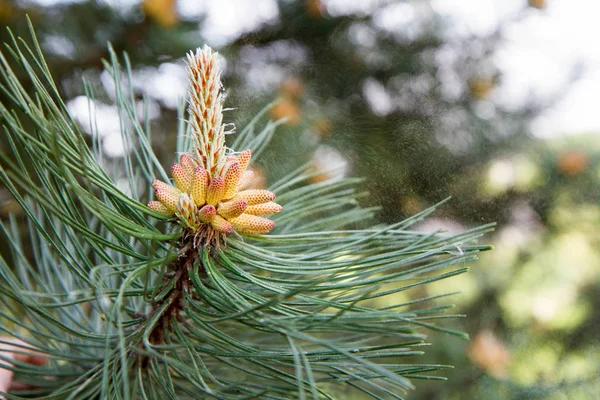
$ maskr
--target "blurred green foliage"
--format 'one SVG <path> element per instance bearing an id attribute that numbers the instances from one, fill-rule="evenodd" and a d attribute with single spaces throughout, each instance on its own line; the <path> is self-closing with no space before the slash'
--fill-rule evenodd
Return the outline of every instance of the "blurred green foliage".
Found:
<path id="1" fill-rule="evenodd" d="M 411 293 L 415 297 L 451 290 L 463 291 L 454 297 L 458 312 L 469 316 L 454 324 L 474 337 L 471 343 L 441 335 L 427 354 L 428 361 L 456 366 L 444 372 L 449 382 L 420 382 L 411 399 L 591 399 L 599 393 L 600 325 L 600 144 L 596 133 L 546 141 L 530 136 L 528 127 L 533 117 L 555 100 L 532 101 L 515 110 L 493 103 L 491 96 L 502 75 L 493 62 L 494 50 L 503 42 L 500 29 L 485 36 L 449 37 L 444 21 L 426 1 L 382 2 L 372 10 L 333 16 L 319 0 L 279 0 L 275 18 L 236 35 L 219 49 L 226 60 L 227 106 L 236 108 L 234 123 L 244 122 L 276 97 L 282 100 L 271 110 L 271 118 L 289 118 L 262 159 L 268 181 L 311 159 L 319 146 L 314 166 L 348 163 L 348 174 L 364 177 L 365 204 L 382 206 L 379 219 L 392 222 L 424 209 L 449 195 L 454 198 L 428 227 L 452 229 L 498 220 L 500 226 L 492 240 L 496 250 L 484 255 L 472 272 L 430 287 L 427 293 Z M 110 90 L 101 73 L 102 59 L 107 57 L 107 41 L 119 52 L 126 51 L 140 82 L 133 83 L 140 95 L 152 99 L 151 123 L 155 148 L 166 157 L 175 149 L 176 104 L 159 94 L 173 82 L 155 78 L 178 74 L 185 52 L 206 42 L 201 33 L 208 14 L 178 15 L 176 1 L 157 0 L 124 6 L 117 1 L 43 2 L 0 0 L 0 25 L 6 25 L 17 35 L 25 33 L 25 13 L 29 14 L 48 55 L 50 67 L 68 102 L 84 95 L 82 77 L 96 87 L 99 106 L 111 106 Z M 398 22 L 395 30 L 380 24 L 376 18 L 398 6 L 418 8 L 421 23 L 415 28 Z M 19 211 L 0 189 L 0 216 Z M 0 30 L 0 42 L 11 40 L 6 30 Z M 481 113 L 491 106 L 494 113 Z"/>

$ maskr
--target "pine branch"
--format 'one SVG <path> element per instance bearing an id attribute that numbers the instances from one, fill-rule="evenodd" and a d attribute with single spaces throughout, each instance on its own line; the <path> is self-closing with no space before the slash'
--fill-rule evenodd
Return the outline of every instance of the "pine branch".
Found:
<path id="1" fill-rule="evenodd" d="M 239 133 L 230 150 L 225 147 L 218 73 L 204 80 L 206 70 L 197 61 L 209 63 L 214 54 L 206 50 L 190 56 L 192 98 L 187 122 L 179 126 L 178 150 L 184 154 L 172 168 L 172 183 L 151 149 L 149 134 L 136 110 L 131 86 L 131 67 L 126 55 L 124 72 L 112 48 L 105 66 L 115 81 L 124 143 L 129 151 L 122 161 L 132 197 L 120 190 L 106 171 L 97 136 L 92 138 L 92 148 L 62 102 L 37 43 L 32 49 L 15 37 L 0 57 L 0 89 L 11 102 L 0 106 L 0 116 L 11 148 L 0 152 L 0 179 L 27 213 L 33 258 L 26 256 L 13 219 L 0 226 L 13 251 L 9 259 L 0 258 L 0 273 L 6 284 L 0 287 L 0 328 L 8 335 L 21 339 L 51 360 L 48 366 L 11 365 L 25 383 L 35 378 L 37 388 L 27 393 L 33 397 L 84 399 L 101 398 L 119 399 L 208 398 L 226 399 L 337 398 L 345 386 L 374 399 L 400 398 L 416 379 L 441 379 L 431 373 L 447 366 L 414 364 L 414 357 L 422 354 L 428 329 L 466 336 L 438 324 L 449 307 L 435 303 L 444 295 L 398 301 L 396 295 L 467 271 L 465 265 L 489 247 L 476 244 L 478 239 L 493 228 L 490 224 L 452 236 L 412 231 L 411 227 L 434 212 L 437 206 L 399 223 L 356 230 L 350 226 L 371 224 L 374 208 L 362 209 L 358 203 L 360 179 L 310 183 L 314 172 L 304 166 L 267 189 L 249 190 L 244 186 L 252 170 L 250 154 L 256 159 L 267 145 L 279 123 L 263 122 L 264 110 Z M 28 76 L 36 92 L 29 95 L 11 68 L 12 62 Z M 156 200 L 150 200 L 150 183 L 154 185 Z M 192 106 L 200 101 L 205 109 Z"/>

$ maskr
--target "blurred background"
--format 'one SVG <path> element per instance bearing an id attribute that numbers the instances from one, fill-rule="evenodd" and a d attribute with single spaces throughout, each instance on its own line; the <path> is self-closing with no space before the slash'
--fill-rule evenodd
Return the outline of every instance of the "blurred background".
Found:
<path id="1" fill-rule="evenodd" d="M 315 179 L 337 178 L 325 169 L 338 165 L 338 174 L 364 177 L 365 206 L 380 205 L 379 222 L 395 222 L 451 196 L 451 201 L 418 229 L 458 231 L 479 224 L 498 221 L 497 231 L 485 240 L 496 247 L 473 265 L 470 273 L 447 280 L 406 296 L 462 291 L 454 297 L 457 313 L 469 316 L 445 324 L 471 334 L 470 343 L 447 335 L 431 335 L 427 355 L 415 361 L 455 365 L 442 373 L 449 381 L 419 381 L 411 399 L 600 399 L 600 138 L 600 46 L 599 2 L 591 0 L 170 0 L 0 0 L 0 25 L 9 27 L 17 35 L 28 36 L 25 15 L 29 15 L 69 109 L 87 131 L 94 118 L 106 153 L 117 160 L 123 154 L 117 110 L 113 105 L 115 88 L 108 74 L 102 71 L 102 59 L 108 58 L 107 43 L 130 56 L 135 94 L 152 128 L 154 145 L 168 165 L 175 149 L 176 109 L 186 94 L 185 52 L 207 43 L 221 52 L 226 92 L 227 119 L 241 129 L 258 111 L 275 99 L 281 99 L 270 111 L 271 119 L 288 118 L 261 161 L 264 181 L 270 181 L 308 161 L 323 173 Z M 20 211 L 0 187 L 0 218 Z M 95 89 L 92 108 L 82 86 L 82 77 Z M 11 40 L 6 30 L 0 28 L 0 42 Z M 339 398 L 359 399 L 349 392 Z"/>

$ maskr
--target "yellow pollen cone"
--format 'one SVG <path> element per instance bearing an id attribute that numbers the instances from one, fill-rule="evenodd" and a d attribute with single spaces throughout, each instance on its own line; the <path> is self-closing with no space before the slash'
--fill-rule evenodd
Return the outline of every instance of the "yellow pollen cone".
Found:
<path id="1" fill-rule="evenodd" d="M 195 167 L 195 163 L 192 158 L 188 155 L 183 153 L 180 157 L 180 163 L 185 170 L 187 174 L 192 175 L 194 171 Z"/>
<path id="2" fill-rule="evenodd" d="M 235 162 L 236 163 L 231 164 L 227 170 L 224 181 L 225 187 L 223 198 L 228 199 L 232 197 L 237 191 L 237 186 L 241 176 L 242 172 L 241 168 L 239 163 Z"/>
<path id="3" fill-rule="evenodd" d="M 211 226 L 218 231 L 225 233 L 229 233 L 232 232 L 233 228 L 231 223 L 222 217 L 216 214 L 211 222 Z"/>
<path id="4" fill-rule="evenodd" d="M 223 216 L 224 218 L 229 219 L 237 217 L 241 215 L 246 210 L 247 206 L 247 202 L 243 200 L 239 200 L 235 201 L 222 203 L 219 203 L 217 210 L 219 215 Z"/>
<path id="5" fill-rule="evenodd" d="M 158 180 L 153 181 L 153 186 L 155 189 L 155 194 L 158 199 L 169 211 L 171 213 L 175 212 L 177 208 L 177 204 L 181 191 L 175 187 Z"/>
<path id="6" fill-rule="evenodd" d="M 205 223 L 209 223 L 213 220 L 216 215 L 216 210 L 214 206 L 210 205 L 205 205 L 205 206 L 201 208 L 198 212 L 198 217 L 201 222 Z"/>
<path id="7" fill-rule="evenodd" d="M 237 158 L 238 162 L 240 165 L 241 171 L 245 171 L 248 167 L 250 162 L 252 153 L 250 149 L 248 149 L 243 151 L 239 154 Z"/>
<path id="8" fill-rule="evenodd" d="M 154 211 L 168 215 L 171 214 L 167 208 L 159 201 L 153 200 L 148 203 L 148 207 Z"/>
<path id="9" fill-rule="evenodd" d="M 192 175 L 187 173 L 186 169 L 182 165 L 178 164 L 173 164 L 171 168 L 172 177 L 176 187 L 184 192 L 188 192 L 192 179 Z"/>
<path id="10" fill-rule="evenodd" d="M 252 206 L 258 204 L 265 203 L 274 200 L 276 196 L 274 193 L 267 190 L 261 189 L 252 189 L 239 192 L 234 196 L 233 200 L 245 200 L 248 204 L 248 206 Z"/>
<path id="11" fill-rule="evenodd" d="M 234 229 L 241 232 L 247 233 L 258 234 L 262 234 L 267 233 L 274 228 L 275 224 L 274 222 L 266 218 L 261 217 L 247 214 L 243 214 L 236 218 L 231 219 L 230 221 Z"/>
<path id="12" fill-rule="evenodd" d="M 196 167 L 194 170 L 190 190 L 192 196 L 196 205 L 200 207 L 206 203 L 206 196 L 208 184 L 208 173 L 204 168 L 200 167 Z"/>
<path id="13" fill-rule="evenodd" d="M 276 203 L 272 202 L 263 203 L 247 207 L 244 212 L 247 214 L 259 216 L 264 215 L 274 214 L 280 212 L 283 207 Z"/>
<path id="14" fill-rule="evenodd" d="M 223 178 L 219 177 L 214 177 L 216 178 L 212 179 L 208 186 L 206 194 L 206 203 L 211 205 L 216 206 L 223 197 L 225 190 L 225 184 Z"/>

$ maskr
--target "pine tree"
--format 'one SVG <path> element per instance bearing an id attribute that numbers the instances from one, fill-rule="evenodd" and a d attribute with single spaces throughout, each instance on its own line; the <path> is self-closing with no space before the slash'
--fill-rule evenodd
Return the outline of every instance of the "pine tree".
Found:
<path id="1" fill-rule="evenodd" d="M 85 136 L 64 105 L 32 30 L 33 44 L 14 37 L 0 58 L 0 87 L 9 102 L 0 105 L 0 115 L 9 147 L 0 151 L 0 179 L 28 216 L 27 237 L 22 241 L 15 218 L 1 227 L 12 254 L 0 260 L 1 329 L 5 335 L 25 341 L 24 352 L 37 351 L 49 359 L 48 366 L 10 365 L 21 383 L 36 385 L 20 393 L 29 397 L 59 399 L 150 399 L 349 398 L 352 392 L 370 398 L 400 398 L 416 379 L 443 379 L 431 373 L 446 366 L 414 363 L 414 356 L 421 354 L 428 329 L 466 336 L 434 322 L 454 316 L 444 313 L 451 306 L 435 303 L 439 296 L 395 303 L 396 294 L 465 272 L 479 251 L 488 249 L 475 241 L 493 227 L 486 225 L 454 236 L 410 230 L 413 225 L 435 211 L 435 207 L 393 225 L 369 226 L 375 208 L 361 208 L 356 200 L 366 182 L 355 178 L 310 183 L 315 173 L 308 164 L 264 189 L 248 189 L 252 176 L 252 160 L 258 159 L 280 122 L 264 122 L 264 109 L 228 144 L 232 127 L 224 122 L 222 87 L 214 53 L 207 48 L 188 55 L 190 91 L 186 113 L 182 107 L 177 146 L 177 162 L 170 168 L 172 180 L 153 153 L 147 115 L 138 115 L 130 86 L 131 65 L 124 54 L 124 69 L 113 51 L 104 66 L 114 80 L 126 154 L 117 170 L 126 176 L 126 188 L 119 185 L 110 172 L 117 167 L 104 157 L 98 138 Z M 23 86 L 23 75 L 34 90 L 29 93 Z M 93 88 L 87 84 L 88 95 L 93 98 Z"/>

